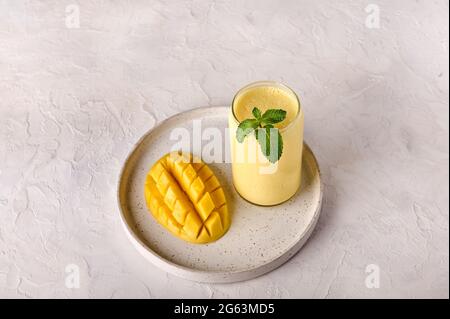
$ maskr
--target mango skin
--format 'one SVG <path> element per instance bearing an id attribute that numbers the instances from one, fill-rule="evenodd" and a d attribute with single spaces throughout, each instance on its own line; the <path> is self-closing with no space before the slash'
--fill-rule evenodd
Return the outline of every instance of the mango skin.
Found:
<path id="1" fill-rule="evenodd" d="M 171 152 L 165 155 L 155 163 L 146 176 L 144 191 L 147 207 L 155 219 L 175 236 L 191 243 L 203 244 L 215 241 L 224 235 L 230 227 L 231 221 L 224 192 L 217 178 L 208 166 L 199 159 L 188 153 Z"/>

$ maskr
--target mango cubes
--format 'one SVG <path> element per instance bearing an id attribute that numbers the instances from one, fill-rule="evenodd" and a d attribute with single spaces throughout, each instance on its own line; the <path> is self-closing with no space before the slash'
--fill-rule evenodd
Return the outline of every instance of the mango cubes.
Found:
<path id="1" fill-rule="evenodd" d="M 157 221 L 177 237 L 192 243 L 208 243 L 216 240 L 225 234 L 231 223 L 224 192 L 217 178 L 208 166 L 199 159 L 194 157 L 190 154 L 174 152 L 165 155 L 153 165 L 146 178 L 144 191 L 147 207 Z"/>

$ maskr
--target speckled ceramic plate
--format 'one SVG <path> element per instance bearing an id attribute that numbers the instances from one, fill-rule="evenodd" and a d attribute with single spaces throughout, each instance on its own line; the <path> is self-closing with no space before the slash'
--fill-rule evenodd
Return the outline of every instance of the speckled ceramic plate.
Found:
<path id="1" fill-rule="evenodd" d="M 209 127 L 219 128 L 224 137 L 229 107 L 209 107 L 196 109 L 178 114 L 164 121 L 144 135 L 137 143 L 124 164 L 118 186 L 118 201 L 122 220 L 126 231 L 134 246 L 152 263 L 168 272 L 190 280 L 205 282 L 232 282 L 246 280 L 262 275 L 280 266 L 297 253 L 312 233 L 320 214 L 323 190 L 318 164 L 310 148 L 305 144 L 303 155 L 302 174 L 302 186 L 295 196 L 283 204 L 272 207 L 263 207 L 252 205 L 241 198 L 233 188 L 231 174 L 231 164 L 223 163 L 209 164 L 224 187 L 232 219 L 232 223 L 228 232 L 216 242 L 204 245 L 191 244 L 174 237 L 155 220 L 147 210 L 143 190 L 146 174 L 155 161 L 170 150 L 175 141 L 170 139 L 170 135 L 174 128 L 185 128 L 192 131 L 194 121 L 201 120 L 202 130 Z M 184 150 L 191 150 L 191 142 L 183 144 Z"/>

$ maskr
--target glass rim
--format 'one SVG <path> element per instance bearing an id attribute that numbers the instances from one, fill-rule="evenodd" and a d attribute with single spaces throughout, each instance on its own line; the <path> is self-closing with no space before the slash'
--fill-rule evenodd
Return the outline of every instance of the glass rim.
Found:
<path id="1" fill-rule="evenodd" d="M 243 87 L 237 91 L 233 98 L 231 105 L 231 111 L 235 122 L 239 125 L 240 121 L 237 118 L 234 109 L 234 104 L 237 97 L 245 90 L 251 87 L 255 87 L 274 86 L 280 87 L 293 94 L 297 101 L 297 113 L 295 117 L 288 125 L 284 127 L 279 129 L 280 132 L 283 132 L 289 129 L 300 116 L 302 110 L 300 100 L 298 96 L 295 91 L 286 85 L 280 82 L 268 80 L 262 80 L 260 81 L 256 81 L 248 84 Z"/>

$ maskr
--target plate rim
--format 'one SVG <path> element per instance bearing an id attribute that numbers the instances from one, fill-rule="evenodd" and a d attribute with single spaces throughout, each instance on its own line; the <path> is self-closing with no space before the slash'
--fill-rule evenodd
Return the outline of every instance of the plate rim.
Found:
<path id="1" fill-rule="evenodd" d="M 168 117 L 158 123 L 145 132 L 131 147 L 121 167 L 116 189 L 116 197 L 121 223 L 128 237 L 131 242 L 143 257 L 162 270 L 188 280 L 207 283 L 230 283 L 253 279 L 271 271 L 279 267 L 295 255 L 304 245 L 308 240 L 312 233 L 319 219 L 321 213 L 323 200 L 324 187 L 321 170 L 317 159 L 313 151 L 304 140 L 303 145 L 308 149 L 316 166 L 319 180 L 319 197 L 316 209 L 313 215 L 312 220 L 304 232 L 304 236 L 279 256 L 265 263 L 249 269 L 228 271 L 212 270 L 209 271 L 192 268 L 172 262 L 159 254 L 146 245 L 133 231 L 126 218 L 122 207 L 121 194 L 121 190 L 127 165 L 131 158 L 147 136 L 157 129 L 178 117 L 203 110 L 211 111 L 228 109 L 228 106 L 204 106 L 183 111 Z"/>

